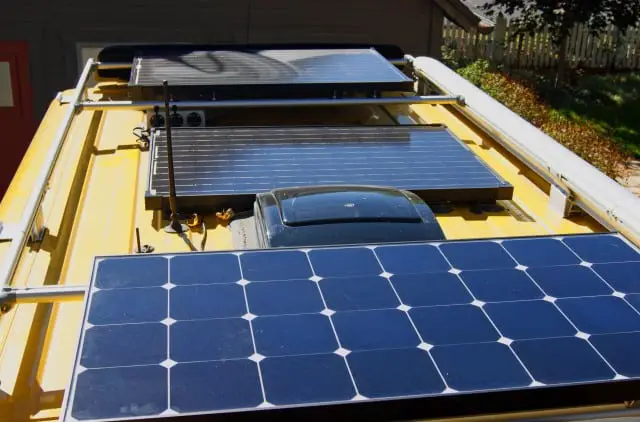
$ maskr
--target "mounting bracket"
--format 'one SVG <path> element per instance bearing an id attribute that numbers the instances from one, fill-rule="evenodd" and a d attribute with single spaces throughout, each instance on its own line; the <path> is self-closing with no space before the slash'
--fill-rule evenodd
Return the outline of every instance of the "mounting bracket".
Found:
<path id="1" fill-rule="evenodd" d="M 19 231 L 15 224 L 4 223 L 0 220 L 0 241 L 11 241 L 18 238 Z"/>
<path id="2" fill-rule="evenodd" d="M 37 213 L 29 235 L 29 241 L 33 243 L 40 243 L 44 238 L 46 231 L 46 227 L 44 226 L 44 222 L 41 210 L 40 209 Z M 21 233 L 20 229 L 18 228 L 18 224 L 0 222 L 0 241 L 12 241 L 16 240 L 20 237 Z"/>
<path id="3" fill-rule="evenodd" d="M 552 213 L 556 216 L 562 218 L 568 217 L 572 212 L 574 205 L 573 195 L 567 190 L 558 187 L 554 184 L 551 184 L 550 190 L 548 207 L 548 211 Z"/>

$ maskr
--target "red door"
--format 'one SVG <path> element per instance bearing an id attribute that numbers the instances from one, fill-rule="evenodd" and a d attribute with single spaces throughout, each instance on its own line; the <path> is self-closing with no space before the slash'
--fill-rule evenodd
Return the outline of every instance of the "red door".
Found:
<path id="1" fill-rule="evenodd" d="M 0 41 L 0 200 L 4 194 L 30 142 L 35 130 L 35 122 L 33 116 L 31 92 L 29 74 L 28 45 L 24 42 L 6 42 Z"/>

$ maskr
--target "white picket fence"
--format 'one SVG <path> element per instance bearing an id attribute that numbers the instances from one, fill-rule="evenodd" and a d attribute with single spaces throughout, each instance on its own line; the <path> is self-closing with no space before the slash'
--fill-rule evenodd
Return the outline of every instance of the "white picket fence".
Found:
<path id="1" fill-rule="evenodd" d="M 499 17 L 492 33 L 484 34 L 467 32 L 449 22 L 445 23 L 443 44 L 453 51 L 454 57 L 470 59 L 485 58 L 509 67 L 526 68 L 536 68 L 553 67 L 557 62 L 557 49 L 551 44 L 549 32 L 545 30 L 532 35 L 523 35 L 512 38 L 513 29 L 505 18 Z M 640 29 L 629 29 L 624 36 L 615 27 L 611 27 L 601 36 L 593 37 L 585 26 L 579 25 L 572 30 L 567 47 L 567 57 L 569 65 L 592 68 L 640 69 Z"/>

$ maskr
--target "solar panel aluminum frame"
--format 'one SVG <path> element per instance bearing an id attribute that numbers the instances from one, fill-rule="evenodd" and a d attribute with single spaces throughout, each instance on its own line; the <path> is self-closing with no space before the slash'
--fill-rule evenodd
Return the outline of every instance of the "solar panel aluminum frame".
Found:
<path id="1" fill-rule="evenodd" d="M 450 131 L 446 126 L 425 124 L 400 126 L 394 125 L 359 126 L 329 125 L 285 126 L 226 126 L 199 128 L 180 127 L 172 129 L 174 158 L 177 150 L 176 133 L 206 129 L 214 131 L 219 130 L 244 129 L 251 130 L 273 130 L 326 129 L 360 130 L 366 128 L 384 129 L 388 128 L 403 131 L 419 130 L 430 131 L 442 131 L 449 135 L 462 149 L 468 152 L 496 181 L 496 185 L 491 187 L 459 187 L 415 189 L 391 184 L 387 184 L 391 187 L 411 191 L 427 202 L 432 201 L 478 201 L 511 200 L 514 188 L 496 172 L 471 151 L 469 147 Z M 258 192 L 244 193 L 182 193 L 178 190 L 179 206 L 186 209 L 197 209 L 201 207 L 216 208 L 222 208 L 251 209 L 253 203 Z M 154 186 L 154 176 L 157 172 L 158 157 L 159 153 L 156 147 L 159 137 L 165 132 L 162 128 L 153 130 L 151 138 L 149 166 L 145 196 L 145 206 L 147 210 L 169 210 L 168 193 L 158 193 Z M 382 186 L 386 184 L 369 183 L 357 183 L 361 184 Z M 303 186 L 309 186 L 309 184 L 294 184 L 286 187 Z M 346 179 L 342 184 L 355 184 Z M 272 189 L 264 189 L 259 192 L 264 192 Z M 330 186 L 332 183 L 322 183 Z"/>
<path id="2" fill-rule="evenodd" d="M 430 418 L 467 417 L 506 413 L 542 411 L 614 404 L 636 400 L 640 382 L 640 378 L 602 381 L 544 386 L 517 387 L 513 389 L 472 392 L 453 391 L 448 394 L 384 398 L 332 403 L 320 403 L 257 408 L 192 412 L 181 414 L 172 413 L 148 416 L 101 419 L 82 419 L 89 421 L 126 421 L 130 420 L 165 421 L 174 417 L 197 421 L 208 421 L 217 414 L 232 422 L 257 422 L 277 420 L 292 421 L 306 420 L 322 422 L 329 420 L 356 420 L 365 418 L 374 421 L 412 420 Z M 183 252 L 169 254 L 100 256 L 95 258 L 89 288 L 85 297 L 85 304 L 71 377 L 66 389 L 61 409 L 60 422 L 78 421 L 70 415 L 81 354 L 96 275 L 97 265 L 102 259 L 116 258 L 143 259 L 150 256 L 180 256 L 210 254 L 229 254 L 228 250 L 216 252 Z M 497 240 L 540 239 L 556 239 L 556 236 L 523 236 Z M 493 239 L 470 239 L 443 242 L 448 243 L 468 243 L 480 241 L 489 241 Z M 581 234 L 566 236 L 573 238 L 587 238 L 608 233 L 594 234 Z M 610 232 L 638 252 L 637 248 L 619 234 Z M 344 249 L 363 247 L 346 245 L 342 247 L 313 248 L 318 249 Z M 281 248 L 276 251 L 296 250 L 300 248 Z M 415 242 L 415 244 L 430 244 L 423 242 Z"/>

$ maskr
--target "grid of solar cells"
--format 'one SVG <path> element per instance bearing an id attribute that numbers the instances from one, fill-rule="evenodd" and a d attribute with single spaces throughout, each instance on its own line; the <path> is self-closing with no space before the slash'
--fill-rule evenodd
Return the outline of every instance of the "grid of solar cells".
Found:
<path id="1" fill-rule="evenodd" d="M 316 50 L 272 50 L 250 51 L 195 51 L 185 54 L 135 57 L 129 85 L 137 86 L 160 86 L 165 79 L 172 85 L 205 85 L 210 87 L 265 85 L 333 85 L 337 87 L 380 86 L 381 90 L 413 91 L 413 81 L 373 49 L 346 49 L 340 50 L 318 49 Z"/>
<path id="2" fill-rule="evenodd" d="M 511 197 L 512 187 L 488 168 L 483 162 L 445 128 L 422 126 L 382 126 L 362 127 L 313 127 L 207 128 L 179 128 L 171 130 L 177 195 L 231 195 L 254 194 L 277 188 L 297 186 L 350 184 L 381 185 L 416 191 L 486 191 L 487 199 L 506 199 Z M 167 196 L 169 183 L 165 131 L 157 131 L 154 138 L 150 187 L 154 195 Z"/>
<path id="3" fill-rule="evenodd" d="M 127 419 L 152 415 L 163 417 L 194 413 L 237 412 L 241 410 L 414 397 L 439 397 L 488 391 L 511 391 L 537 387 L 601 383 L 608 390 L 611 381 L 632 383 L 640 379 L 640 362 L 632 351 L 640 349 L 640 254 L 616 235 L 600 235 L 335 248 L 186 254 L 173 256 L 118 257 L 97 259 L 65 420 Z"/>

